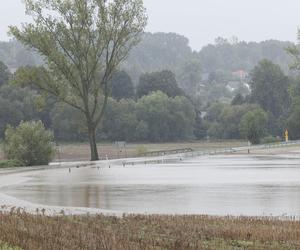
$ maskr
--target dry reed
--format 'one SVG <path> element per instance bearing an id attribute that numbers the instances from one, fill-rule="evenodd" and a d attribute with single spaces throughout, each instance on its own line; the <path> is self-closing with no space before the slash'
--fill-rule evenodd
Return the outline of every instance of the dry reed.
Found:
<path id="1" fill-rule="evenodd" d="M 20 212 L 7 214 L 0 214 L 0 240 L 12 246 L 18 246 L 24 249 L 112 249 L 125 249 L 151 249 L 155 250 L 168 249 L 182 250 L 187 249 L 300 249 L 300 221 L 292 220 L 283 220 L 267 218 L 235 217 L 227 217 L 221 218 L 205 216 L 156 216 L 132 215 L 121 218 L 101 216 L 72 216 L 50 217 L 39 215 L 35 216 Z"/>

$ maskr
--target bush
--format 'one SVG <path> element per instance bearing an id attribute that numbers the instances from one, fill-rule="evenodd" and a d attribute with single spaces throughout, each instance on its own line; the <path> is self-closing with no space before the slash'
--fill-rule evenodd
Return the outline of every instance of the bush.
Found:
<path id="1" fill-rule="evenodd" d="M 257 109 L 248 112 L 243 116 L 241 121 L 240 124 L 240 132 L 242 136 L 243 136 L 253 144 L 259 144 L 261 139 L 266 133 L 268 118 L 267 114 L 261 108 L 257 108 Z"/>
<path id="2" fill-rule="evenodd" d="M 42 122 L 40 121 L 36 122 L 21 122 L 20 125 L 16 128 L 9 126 L 5 132 L 4 151 L 9 160 L 17 160 L 23 163 L 27 166 L 44 165 L 48 164 L 53 158 L 55 150 L 53 141 L 54 137 L 52 132 L 46 130 Z"/>
<path id="3" fill-rule="evenodd" d="M 0 161 L 0 168 L 7 168 L 20 167 L 24 166 L 24 163 L 18 160 L 4 160 Z"/>

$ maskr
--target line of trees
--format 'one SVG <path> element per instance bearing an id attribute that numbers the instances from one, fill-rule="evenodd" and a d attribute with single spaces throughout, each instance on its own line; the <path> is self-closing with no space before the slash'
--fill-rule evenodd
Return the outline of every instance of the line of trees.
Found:
<path id="1" fill-rule="evenodd" d="M 262 60 L 251 72 L 249 84 L 251 91 L 249 95 L 237 94 L 231 103 L 213 102 L 204 108 L 194 101 L 179 87 L 174 74 L 169 69 L 158 72 L 146 73 L 140 77 L 138 86 L 135 87 L 129 75 L 123 71 L 116 72 L 110 81 L 109 98 L 103 120 L 96 132 L 97 140 L 114 141 L 145 141 L 158 142 L 203 139 L 208 137 L 218 139 L 247 139 L 254 143 L 259 143 L 261 139 L 265 137 L 270 140 L 282 139 L 286 127 L 290 130 L 291 138 L 296 139 L 300 138 L 299 128 L 300 124 L 300 82 L 298 78 L 286 76 L 279 66 L 267 60 Z M 41 98 L 39 90 L 29 87 L 21 88 L 9 83 L 10 78 L 12 83 L 18 76 L 19 70 L 12 76 L 6 66 L 1 62 L 0 79 L 4 79 L 0 89 L 0 134 L 2 138 L 7 124 L 15 126 L 22 120 L 42 120 L 46 127 L 52 129 L 57 140 L 64 141 L 84 141 L 88 139 L 86 135 L 87 129 L 84 122 L 84 116 L 73 107 L 62 103 L 58 103 L 52 98 Z"/>
<path id="2" fill-rule="evenodd" d="M 217 100 L 221 98 L 233 98 L 228 91 L 226 91 L 224 84 L 232 80 L 232 72 L 242 70 L 249 72 L 263 59 L 267 59 L 279 65 L 285 73 L 289 73 L 289 66 L 291 62 L 291 57 L 286 53 L 285 49 L 293 43 L 272 40 L 261 42 L 234 42 L 219 38 L 214 44 L 207 45 L 199 51 L 194 51 L 190 48 L 188 39 L 183 36 L 172 33 L 144 33 L 141 37 L 141 42 L 131 50 L 128 57 L 121 64 L 120 69 L 126 71 L 130 76 L 135 86 L 137 85 L 141 75 L 150 72 L 165 70 L 171 70 L 175 75 L 179 85 L 189 95 L 194 94 L 200 83 L 206 85 L 201 95 L 202 102 L 207 102 L 212 99 Z M 0 42 L 0 60 L 6 63 L 13 72 L 18 68 L 25 65 L 36 66 L 44 64 L 42 57 L 38 55 L 35 51 L 26 48 L 16 41 L 14 40 L 8 42 Z"/>
<path id="3" fill-rule="evenodd" d="M 137 88 L 140 92 L 136 90 L 130 77 L 125 71 L 117 71 L 112 77 L 109 83 L 109 96 L 106 109 L 103 120 L 96 131 L 97 140 L 114 141 L 150 141 L 157 142 L 187 140 L 195 138 L 194 133 L 196 118 L 196 110 L 190 99 L 186 95 L 179 87 L 174 75 L 171 71 L 165 70 L 160 72 L 153 72 L 142 75 Z M 7 125 L 16 126 L 22 121 L 42 120 L 46 127 L 53 130 L 56 140 L 63 141 L 86 141 L 88 138 L 83 114 L 75 108 L 69 105 L 59 102 L 51 96 L 43 97 L 38 89 L 29 86 L 21 87 L 15 84 L 24 73 L 23 68 L 21 68 L 12 75 L 4 64 L 0 63 L 3 69 L 0 74 L 0 78 L 5 78 L 0 88 L 0 137 L 3 137 Z"/>
<path id="4" fill-rule="evenodd" d="M 279 66 L 267 60 L 262 60 L 251 72 L 249 86 L 252 92 L 248 95 L 244 96 L 240 94 L 236 95 L 230 104 L 216 103 L 209 106 L 207 115 L 204 120 L 208 129 L 207 134 L 214 138 L 246 138 L 254 143 L 258 143 L 262 137 L 274 138 L 282 139 L 286 129 L 289 129 L 291 138 L 294 139 L 299 139 L 299 106 L 299 91 L 296 90 L 300 87 L 300 80 L 296 77 L 288 77 Z"/>

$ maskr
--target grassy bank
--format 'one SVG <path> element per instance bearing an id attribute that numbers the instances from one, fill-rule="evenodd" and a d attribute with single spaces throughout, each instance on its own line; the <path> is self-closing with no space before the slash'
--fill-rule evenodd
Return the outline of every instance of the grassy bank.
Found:
<path id="1" fill-rule="evenodd" d="M 105 159 L 107 155 L 108 159 L 124 158 L 139 157 L 141 153 L 153 152 L 154 151 L 172 150 L 177 149 L 190 148 L 194 150 L 214 150 L 233 147 L 246 146 L 248 142 L 237 140 L 225 140 L 221 141 L 213 141 L 209 142 L 205 141 L 183 142 L 165 143 L 130 143 L 126 144 L 126 148 L 119 148 L 113 143 L 98 143 L 98 149 L 100 157 Z M 57 153 L 55 157 L 55 161 L 84 161 L 90 159 L 90 149 L 88 143 L 59 143 L 59 145 L 57 148 Z M 3 146 L 0 142 L 0 167 L 9 165 L 7 161 L 3 152 Z"/>
<path id="2" fill-rule="evenodd" d="M 121 158 L 134 157 L 138 157 L 142 153 L 157 151 L 179 149 L 186 148 L 190 148 L 194 150 L 210 150 L 221 149 L 231 147 L 245 146 L 247 143 L 243 141 L 235 140 L 227 140 L 223 141 L 217 141 L 211 142 L 203 141 L 189 142 L 167 143 L 143 143 L 145 144 L 127 143 L 126 148 L 117 148 L 117 146 L 112 143 L 106 143 L 98 144 L 98 149 L 100 157 L 104 158 L 108 157 L 110 159 Z M 62 143 L 59 147 L 59 155 L 58 153 L 55 160 L 60 160 L 59 159 L 68 161 L 73 160 L 89 160 L 90 156 L 90 151 L 88 143 L 80 143 L 68 144 Z"/>
<path id="3" fill-rule="evenodd" d="M 226 249 L 300 249 L 300 221 L 286 221 L 258 218 L 214 218 L 206 216 L 132 216 L 121 218 L 99 216 L 95 217 L 55 217 L 33 216 L 25 214 L 15 214 L 7 215 L 1 214 L 0 219 L 0 240 L 14 246 L 18 246 L 24 249 L 158 249 Z"/>

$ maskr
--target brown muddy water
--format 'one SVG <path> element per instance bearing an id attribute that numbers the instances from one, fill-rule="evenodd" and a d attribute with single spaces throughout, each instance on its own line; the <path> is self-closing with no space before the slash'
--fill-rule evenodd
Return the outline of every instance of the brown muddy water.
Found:
<path id="1" fill-rule="evenodd" d="M 132 166 L 124 166 L 112 165 L 110 169 L 107 164 L 100 164 L 96 167 L 78 168 L 72 169 L 70 174 L 69 169 L 55 169 L 28 173 L 28 180 L 20 184 L 1 188 L 1 192 L 19 199 L 45 205 L 96 208 L 133 213 L 186 214 L 233 215 L 242 215 L 259 216 L 268 215 L 279 216 L 283 215 L 292 216 L 300 216 L 300 159 L 290 155 L 281 155 L 280 157 L 239 155 L 239 156 L 210 156 L 188 159 L 181 162 L 169 164 L 143 164 Z"/>

